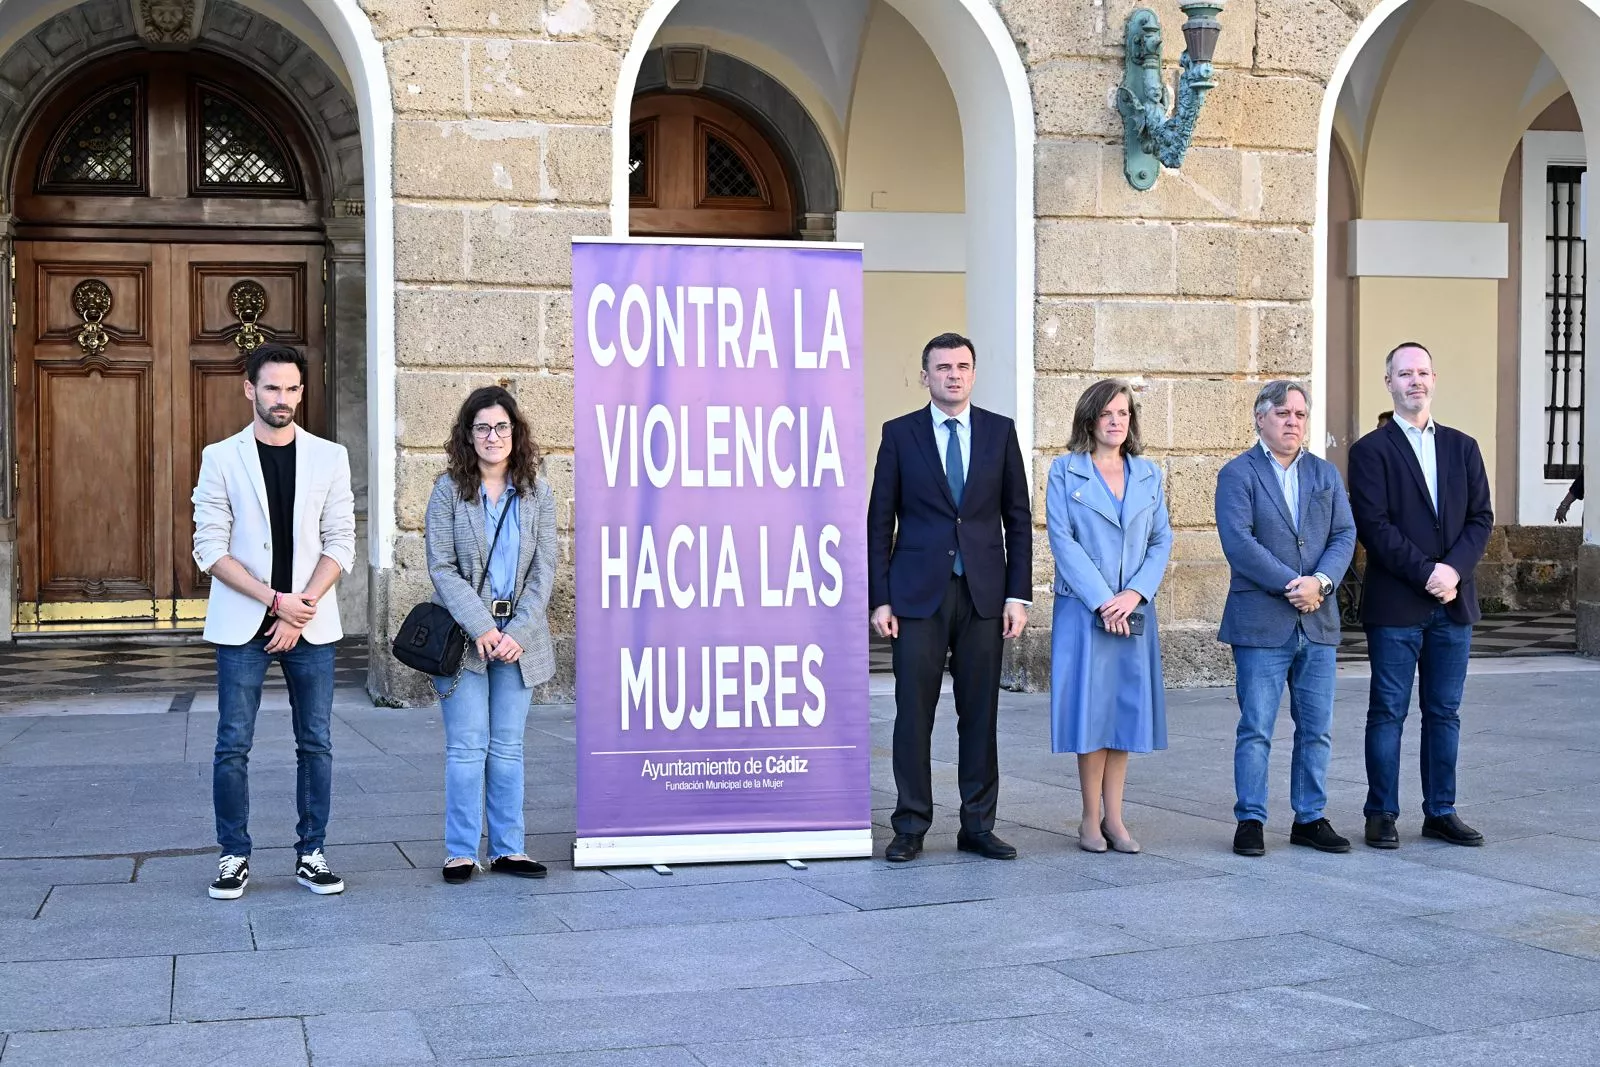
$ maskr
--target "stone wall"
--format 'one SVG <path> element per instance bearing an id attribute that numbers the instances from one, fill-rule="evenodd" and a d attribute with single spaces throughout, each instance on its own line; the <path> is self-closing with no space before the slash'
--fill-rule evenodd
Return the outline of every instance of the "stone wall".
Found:
<path id="1" fill-rule="evenodd" d="M 1128 376 L 1142 387 L 1141 415 L 1147 454 L 1165 467 L 1174 535 L 1173 562 L 1159 600 L 1167 682 L 1176 685 L 1220 684 L 1232 679 L 1231 658 L 1215 637 L 1229 578 L 1211 511 L 1215 477 L 1222 463 L 1255 440 L 1249 408 L 1262 382 L 1278 376 L 1309 380 L 1312 368 L 1313 227 L 1316 205 L 1318 120 L 1327 78 L 1371 3 L 1366 0 L 1235 0 L 1226 6 L 1216 60 L 1219 84 L 1205 102 L 1194 145 L 1181 171 L 1164 171 L 1150 192 L 1135 191 L 1122 176 L 1122 120 L 1107 104 L 1107 91 L 1122 79 L 1123 25 L 1133 8 L 1150 5 L 1161 17 L 1170 79 L 1183 44 L 1176 2 L 1065 4 L 1050 0 L 998 0 L 1029 71 L 1037 117 L 1036 485 L 1036 628 L 1009 656 L 1008 685 L 1047 686 L 1051 561 L 1044 529 L 1043 487 L 1051 461 L 1065 450 L 1075 403 L 1085 386 L 1104 376 Z"/>
<path id="2" fill-rule="evenodd" d="M 1162 603 L 1169 683 L 1225 682 L 1232 668 L 1213 636 L 1228 578 L 1211 518 L 1212 485 L 1221 462 L 1252 441 L 1249 404 L 1262 379 L 1310 374 L 1317 124 L 1326 78 L 1372 0 L 1233 0 L 1224 11 L 1218 86 L 1208 101 L 1188 163 L 1143 194 L 1121 176 L 1121 124 L 1106 95 L 1121 78 L 1122 24 L 1136 1 L 996 0 L 1029 71 L 1037 117 L 1038 290 L 1037 339 L 1037 627 L 1010 657 L 1011 684 L 1048 685 L 1049 553 L 1042 526 L 1044 473 L 1066 444 L 1073 405 L 1085 384 L 1109 374 L 1130 375 L 1142 382 L 1146 442 L 1167 471 L 1177 544 Z M 563 670 L 547 697 L 571 692 L 573 627 L 570 294 L 568 239 L 608 231 L 611 108 L 620 62 L 648 0 L 361 0 L 384 46 L 395 102 L 399 536 L 394 570 L 373 587 L 375 638 L 381 648 L 409 607 L 429 592 L 421 544 L 423 509 L 455 403 L 474 385 L 503 380 L 531 413 L 562 502 L 563 563 L 551 609 Z M 395 700 L 429 699 L 411 675 L 378 656 L 373 686 Z M 1174 0 L 1158 0 L 1171 62 L 1182 49 L 1181 16 Z"/>

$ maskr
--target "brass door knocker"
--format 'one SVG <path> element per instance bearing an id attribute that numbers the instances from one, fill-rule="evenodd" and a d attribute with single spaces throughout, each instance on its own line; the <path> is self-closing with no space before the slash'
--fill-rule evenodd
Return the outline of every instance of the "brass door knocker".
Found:
<path id="1" fill-rule="evenodd" d="M 234 340 L 241 352 L 250 353 L 267 339 L 257 324 L 267 308 L 267 294 L 260 284 L 252 280 L 244 280 L 233 284 L 228 293 L 229 305 L 240 325 Z"/>
<path id="2" fill-rule="evenodd" d="M 109 286 L 97 279 L 88 279 L 77 284 L 73 289 L 72 298 L 73 307 L 82 318 L 85 325 L 77 332 L 76 340 L 85 355 L 92 357 L 100 355 L 110 344 L 111 338 L 102 325 L 105 316 L 113 306 L 113 297 Z"/>

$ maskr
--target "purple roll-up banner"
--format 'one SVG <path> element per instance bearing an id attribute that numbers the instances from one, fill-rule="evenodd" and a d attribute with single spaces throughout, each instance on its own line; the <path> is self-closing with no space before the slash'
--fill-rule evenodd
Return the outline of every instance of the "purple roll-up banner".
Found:
<path id="1" fill-rule="evenodd" d="M 581 867 L 871 855 L 865 511 L 869 476 L 865 447 L 862 251 L 859 245 L 577 237 L 573 242 L 577 615 L 577 830 L 573 864 Z"/>

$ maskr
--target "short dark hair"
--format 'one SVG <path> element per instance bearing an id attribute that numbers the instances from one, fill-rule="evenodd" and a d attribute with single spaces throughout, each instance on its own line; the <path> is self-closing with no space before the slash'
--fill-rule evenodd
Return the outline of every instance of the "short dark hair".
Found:
<path id="1" fill-rule="evenodd" d="M 1092 452 L 1095 445 L 1095 428 L 1101 413 L 1118 395 L 1126 395 L 1129 405 L 1129 418 L 1128 431 L 1120 450 L 1123 456 L 1136 456 L 1142 454 L 1143 449 L 1138 406 L 1133 385 L 1124 379 L 1108 378 L 1094 383 L 1080 397 L 1075 410 L 1068 446 L 1070 452 Z"/>
<path id="2" fill-rule="evenodd" d="M 1404 341 L 1397 345 L 1388 352 L 1385 358 L 1385 371 L 1386 375 L 1391 372 L 1393 359 L 1400 351 L 1410 348 L 1418 349 L 1428 356 L 1431 366 L 1432 362 L 1431 351 L 1425 346 L 1418 342 L 1412 341 Z"/>
<path id="3" fill-rule="evenodd" d="M 246 377 L 252 385 L 257 384 L 262 367 L 269 363 L 294 364 L 299 371 L 302 385 L 306 383 L 308 366 L 305 355 L 299 350 L 291 346 L 274 343 L 263 343 L 251 351 L 246 362 Z"/>
<path id="4" fill-rule="evenodd" d="M 969 338 L 954 332 L 944 332 L 927 342 L 922 351 L 922 370 L 927 371 L 929 356 L 933 349 L 950 350 L 965 347 L 971 352 L 975 366 L 977 357 L 975 345 Z"/>

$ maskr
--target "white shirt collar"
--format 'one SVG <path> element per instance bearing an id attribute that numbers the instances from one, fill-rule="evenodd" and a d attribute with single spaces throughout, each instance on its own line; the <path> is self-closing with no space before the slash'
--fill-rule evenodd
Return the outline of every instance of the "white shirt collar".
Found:
<path id="1" fill-rule="evenodd" d="M 1400 423 L 1403 430 L 1409 434 L 1416 434 L 1431 433 L 1436 435 L 1436 423 L 1431 415 L 1423 427 L 1417 427 L 1402 417 L 1395 416 L 1396 421 Z"/>
<path id="2" fill-rule="evenodd" d="M 929 410 L 936 428 L 943 429 L 946 421 L 951 418 L 955 418 L 962 428 L 970 433 L 971 425 L 971 415 L 972 407 L 970 403 L 958 414 L 954 416 L 948 415 L 930 401 Z"/>
<path id="3" fill-rule="evenodd" d="M 1286 471 L 1294 468 L 1304 454 L 1304 449 L 1298 450 L 1288 467 L 1284 467 L 1264 439 L 1258 437 L 1259 444 L 1266 458 L 1280 469 Z"/>

